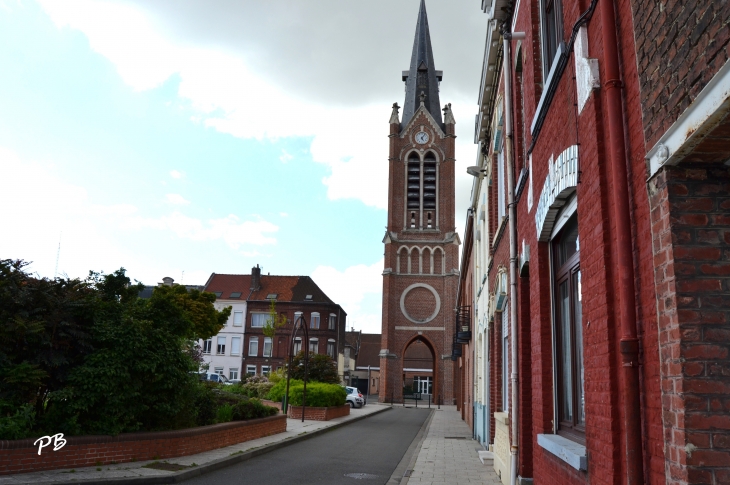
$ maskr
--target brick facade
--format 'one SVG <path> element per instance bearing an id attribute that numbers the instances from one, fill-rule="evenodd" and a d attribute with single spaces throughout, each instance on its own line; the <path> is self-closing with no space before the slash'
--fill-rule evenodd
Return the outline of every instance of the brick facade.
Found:
<path id="1" fill-rule="evenodd" d="M 246 421 L 237 421 L 182 430 L 162 432 L 128 433 L 112 436 L 88 436 L 66 437 L 66 446 L 55 452 L 52 446 L 44 448 L 40 456 L 34 438 L 14 441 L 0 441 L 0 475 L 24 473 L 45 470 L 98 466 L 124 462 L 165 459 L 196 454 L 271 435 L 286 432 L 286 416 L 278 415 L 270 417 Z"/>
<path id="2" fill-rule="evenodd" d="M 306 407 L 304 413 L 304 420 L 326 421 L 337 418 L 347 416 L 350 414 L 350 404 L 343 405 L 345 406 L 329 407 Z M 288 412 L 288 417 L 295 419 L 302 419 L 302 406 L 290 406 Z"/>
<path id="3" fill-rule="evenodd" d="M 672 483 L 730 483 L 730 216 L 730 168 L 715 164 L 686 164 L 662 169 L 649 183 L 653 234 L 656 292 L 656 306 L 659 324 L 663 428 L 666 444 L 666 472 Z"/>

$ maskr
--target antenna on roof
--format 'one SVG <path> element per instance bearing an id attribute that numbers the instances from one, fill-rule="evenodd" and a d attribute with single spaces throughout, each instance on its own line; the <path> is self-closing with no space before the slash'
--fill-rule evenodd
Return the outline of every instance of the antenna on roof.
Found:
<path id="1" fill-rule="evenodd" d="M 184 282 L 184 270 L 182 270 L 181 280 L 181 284 L 185 283 Z"/>
<path id="2" fill-rule="evenodd" d="M 61 240 L 62 232 L 62 230 L 59 235 L 59 241 L 58 245 L 56 262 L 55 267 L 54 274 L 54 278 L 56 278 L 58 274 L 58 267 L 60 255 Z"/>

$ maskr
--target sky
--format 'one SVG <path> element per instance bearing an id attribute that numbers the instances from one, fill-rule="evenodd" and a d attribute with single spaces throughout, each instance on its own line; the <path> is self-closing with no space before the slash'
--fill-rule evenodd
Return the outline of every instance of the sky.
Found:
<path id="1" fill-rule="evenodd" d="M 203 285 L 212 272 L 246 274 L 258 263 L 266 275 L 308 275 L 348 313 L 348 325 L 368 333 L 380 333 L 384 233 L 387 216 L 388 122 L 393 101 L 403 105 L 404 87 L 400 73 L 409 67 L 419 0 L 288 0 L 102 0 L 0 0 L 0 258 L 29 261 L 29 270 L 42 277 L 86 277 L 89 271 L 113 272 L 123 266 L 131 278 L 152 286 L 168 275 L 178 283 Z M 436 68 L 445 71 L 440 93 L 441 104 L 451 103 L 456 120 L 456 225 L 462 236 L 472 181 L 464 170 L 477 159 L 473 136 L 487 19 L 478 0 L 427 0 L 427 9 Z"/>

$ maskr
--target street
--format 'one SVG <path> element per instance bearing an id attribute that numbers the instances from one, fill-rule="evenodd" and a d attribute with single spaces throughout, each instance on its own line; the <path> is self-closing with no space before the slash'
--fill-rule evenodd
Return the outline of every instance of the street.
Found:
<path id="1" fill-rule="evenodd" d="M 429 415 L 430 410 L 397 408 L 342 427 L 318 436 L 251 459 L 236 465 L 189 480 L 186 484 L 236 484 L 279 485 L 283 483 L 298 484 L 320 483 L 325 484 L 340 484 L 365 478 L 368 483 L 386 483 Z M 349 478 L 347 474 L 367 474 Z"/>

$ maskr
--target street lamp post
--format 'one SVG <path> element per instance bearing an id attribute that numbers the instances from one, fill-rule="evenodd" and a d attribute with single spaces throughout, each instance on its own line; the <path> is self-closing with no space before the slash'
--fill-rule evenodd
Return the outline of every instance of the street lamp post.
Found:
<path id="1" fill-rule="evenodd" d="M 299 329 L 303 330 L 305 345 L 303 345 L 304 351 L 304 371 L 302 405 L 302 422 L 304 422 L 306 403 L 306 390 L 308 375 L 309 340 L 308 335 L 308 330 L 306 321 L 303 316 L 300 315 L 295 322 L 292 330 L 289 348 L 286 391 L 285 396 L 284 414 L 288 414 L 289 400 L 289 390 L 293 356 L 294 342 Z"/>

